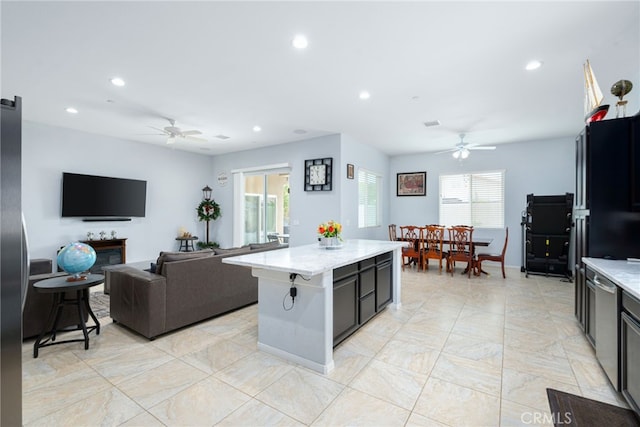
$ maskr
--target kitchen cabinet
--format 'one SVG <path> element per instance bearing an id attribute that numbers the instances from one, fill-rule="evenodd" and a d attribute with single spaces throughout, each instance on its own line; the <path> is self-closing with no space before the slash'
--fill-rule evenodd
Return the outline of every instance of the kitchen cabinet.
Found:
<path id="1" fill-rule="evenodd" d="M 636 413 L 640 413 L 640 362 L 640 321 L 640 300 L 634 297 L 624 290 L 622 296 L 621 331 L 621 391 L 630 406 Z"/>
<path id="2" fill-rule="evenodd" d="M 366 259 L 356 263 L 334 269 L 333 276 L 333 319 L 333 330 L 334 346 L 340 343 L 377 314 L 391 302 L 393 297 L 392 286 L 392 264 L 393 254 L 389 252 L 384 254 Z"/>
<path id="3" fill-rule="evenodd" d="M 575 162 L 575 176 L 576 186 L 573 213 L 574 241 L 575 315 L 581 327 L 585 330 L 588 314 L 586 277 L 582 257 L 591 257 L 617 260 L 629 258 L 640 258 L 640 246 L 637 241 L 640 229 L 640 116 L 606 120 L 591 123 L 583 129 L 576 139 Z"/>

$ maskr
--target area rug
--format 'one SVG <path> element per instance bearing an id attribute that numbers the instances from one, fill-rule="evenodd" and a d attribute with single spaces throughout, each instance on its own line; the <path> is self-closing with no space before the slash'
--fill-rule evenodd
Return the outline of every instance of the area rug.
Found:
<path id="1" fill-rule="evenodd" d="M 553 420 L 555 427 L 601 427 L 605 426 L 610 427 L 636 427 L 640 426 L 640 419 L 636 417 L 635 413 L 631 410 L 582 397 L 556 390 L 547 388 L 547 394 Z"/>
<path id="2" fill-rule="evenodd" d="M 93 312 L 98 319 L 110 316 L 110 304 L 109 295 L 105 295 L 102 291 L 90 292 L 90 305 Z"/>

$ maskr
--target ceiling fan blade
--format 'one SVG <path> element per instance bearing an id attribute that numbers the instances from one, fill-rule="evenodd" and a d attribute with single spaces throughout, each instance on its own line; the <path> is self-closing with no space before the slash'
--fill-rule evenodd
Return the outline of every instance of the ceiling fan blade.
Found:
<path id="1" fill-rule="evenodd" d="M 454 149 L 449 149 L 433 153 L 436 154 L 440 154 L 449 153 L 455 151 L 459 150 L 457 149 L 459 148 L 452 148 Z"/>
<path id="2" fill-rule="evenodd" d="M 157 128 L 152 126 L 147 126 L 150 128 L 164 133 L 161 134 L 167 134 L 167 131 L 164 129 Z"/>
<path id="3" fill-rule="evenodd" d="M 494 150 L 497 148 L 494 146 L 481 146 L 483 145 L 475 146 L 470 146 L 472 145 L 465 147 L 470 150 Z"/>
<path id="4" fill-rule="evenodd" d="M 196 136 L 185 135 L 184 138 L 190 140 L 190 141 L 199 142 L 208 142 L 208 140 L 204 138 L 194 137 Z"/>
<path id="5" fill-rule="evenodd" d="M 201 135 L 202 133 L 201 131 L 197 130 L 187 130 L 189 131 L 184 131 L 180 133 L 184 136 Z"/>

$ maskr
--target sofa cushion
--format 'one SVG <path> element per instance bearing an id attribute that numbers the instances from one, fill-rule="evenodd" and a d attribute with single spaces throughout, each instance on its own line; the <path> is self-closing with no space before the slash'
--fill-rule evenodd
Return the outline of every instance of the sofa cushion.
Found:
<path id="1" fill-rule="evenodd" d="M 238 255 L 245 254 L 250 252 L 250 247 L 242 246 L 244 247 L 228 248 L 215 248 L 214 251 L 216 255 Z"/>
<path id="2" fill-rule="evenodd" d="M 271 242 L 259 243 L 253 243 L 249 245 L 252 250 L 259 249 L 275 248 L 280 246 L 280 243 L 277 241 L 269 241 Z"/>
<path id="3" fill-rule="evenodd" d="M 209 257 L 214 255 L 213 249 L 205 249 L 201 250 L 188 252 L 161 252 L 156 262 L 156 274 L 163 274 L 163 264 L 166 262 L 178 261 L 188 259 L 200 258 L 205 257 Z"/>

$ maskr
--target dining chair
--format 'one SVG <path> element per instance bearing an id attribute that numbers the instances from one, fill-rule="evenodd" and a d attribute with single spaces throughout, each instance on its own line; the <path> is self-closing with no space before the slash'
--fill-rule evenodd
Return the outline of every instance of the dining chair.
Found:
<path id="1" fill-rule="evenodd" d="M 444 251 L 444 240 L 445 228 L 444 226 L 433 224 L 435 225 L 426 225 L 424 233 L 424 246 L 422 254 L 422 267 L 424 271 L 428 270 L 429 259 L 435 259 L 439 261 L 439 270 L 441 273 L 442 267 L 442 263 L 443 257 L 447 262 L 448 252 Z"/>
<path id="2" fill-rule="evenodd" d="M 396 224 L 391 224 L 388 226 L 389 232 L 389 239 L 390 241 L 394 241 L 398 240 L 397 235 L 397 231 Z"/>
<path id="3" fill-rule="evenodd" d="M 452 275 L 454 274 L 455 261 L 467 262 L 467 267 L 465 271 L 470 279 L 471 272 L 474 268 L 474 259 L 472 239 L 473 227 L 468 226 L 458 225 L 449 228 L 449 253 L 447 259 L 448 268 Z"/>
<path id="4" fill-rule="evenodd" d="M 421 255 L 423 232 L 423 228 L 418 226 L 400 226 L 401 240 L 407 244 L 402 247 L 402 258 L 403 262 L 402 269 L 407 265 L 410 265 L 412 262 L 419 266 Z M 408 260 L 405 262 L 405 257 Z"/>
<path id="5" fill-rule="evenodd" d="M 476 275 L 480 275 L 483 271 L 482 270 L 482 261 L 492 261 L 501 263 L 502 275 L 506 279 L 504 264 L 506 250 L 508 243 L 508 227 L 506 227 L 505 232 L 505 238 L 504 245 L 500 254 L 490 253 L 481 253 L 477 254 L 476 263 Z"/>

